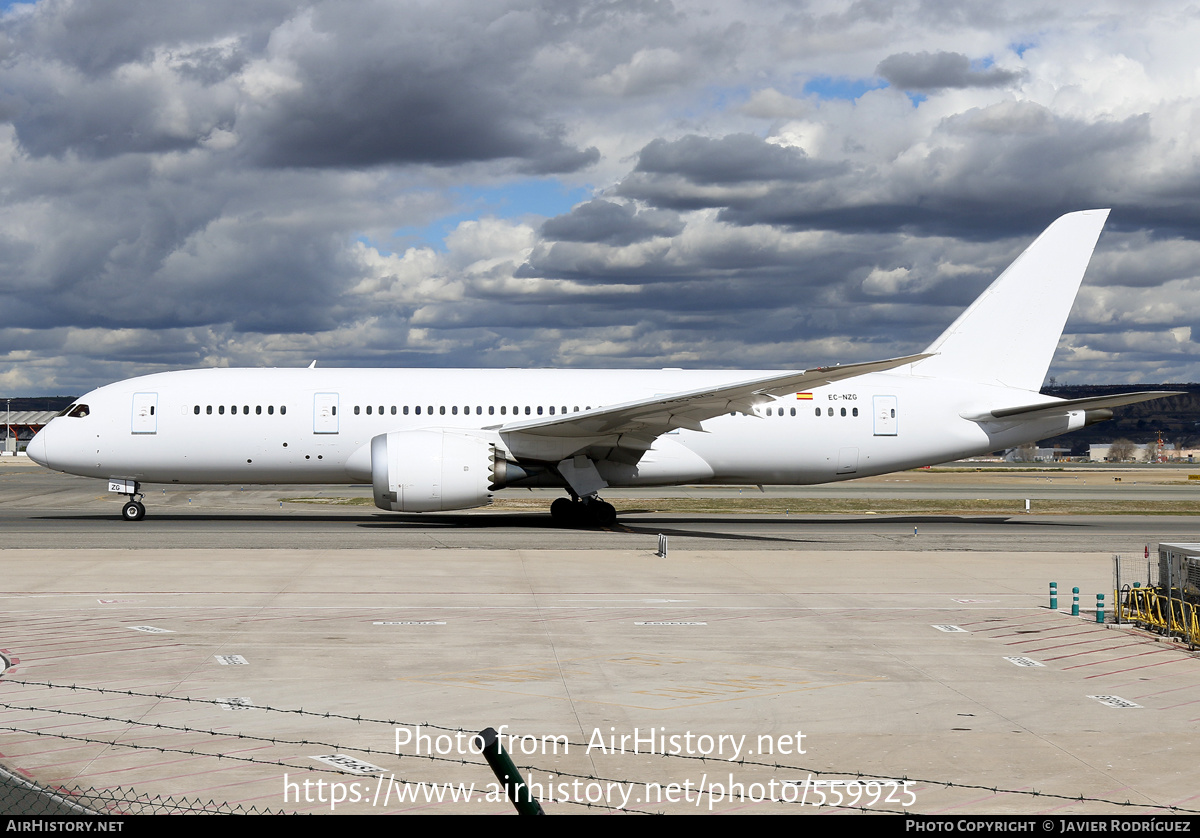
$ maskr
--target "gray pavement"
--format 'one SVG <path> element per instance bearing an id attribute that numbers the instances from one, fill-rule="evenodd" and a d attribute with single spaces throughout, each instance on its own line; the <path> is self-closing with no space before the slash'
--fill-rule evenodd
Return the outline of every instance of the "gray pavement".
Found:
<path id="1" fill-rule="evenodd" d="M 367 497 L 370 487 L 150 487 L 146 496 L 147 518 L 134 524 L 119 519 L 120 496 L 105 493 L 100 481 L 55 474 L 36 467 L 0 467 L 0 525 L 6 546 L 48 549 L 107 548 L 287 548 L 366 549 L 373 548 L 640 549 L 666 533 L 673 548 L 692 550 L 972 550 L 1141 552 L 1149 542 L 1200 540 L 1200 516 L 1037 515 L 1037 500 L 1102 498 L 1143 501 L 1200 500 L 1200 484 L 1187 481 L 1187 470 L 1124 470 L 1119 484 L 1108 471 L 1088 470 L 1075 479 L 1026 473 L 1008 475 L 908 473 L 823 487 L 767 487 L 766 496 L 796 498 L 796 508 L 780 513 L 728 514 L 654 511 L 656 497 L 713 498 L 761 495 L 755 488 L 713 487 L 606 492 L 621 511 L 618 525 L 609 531 L 555 526 L 547 511 L 556 491 L 502 492 L 501 497 L 534 503 L 532 510 L 476 510 L 446 514 L 405 515 L 380 512 L 372 507 L 283 502 L 287 499 Z M 822 495 L 865 498 L 1013 498 L 1011 515 L 812 515 L 804 513 L 805 499 Z M 1033 514 L 1024 514 L 1024 497 L 1033 497 Z"/>
<path id="2" fill-rule="evenodd" d="M 1172 642 L 1047 609 L 1047 583 L 1083 589 L 1085 608 L 1111 586 L 1111 552 L 1163 532 L 1181 541 L 1193 518 L 1046 519 L 802 519 L 786 516 L 630 515 L 616 532 L 558 531 L 544 514 L 486 513 L 411 519 L 342 508 L 279 506 L 277 490 L 207 490 L 157 506 L 140 525 L 119 521 L 114 499 L 63 476 L 0 470 L 0 649 L 12 664 L 0 680 L 0 750 L 10 771 L 46 785 L 316 813 L 509 813 L 509 804 L 486 796 L 492 776 L 456 733 L 501 728 L 520 767 L 539 784 L 548 813 L 608 812 L 616 805 L 642 812 L 818 812 L 818 796 L 875 811 L 938 813 L 1127 814 L 1199 809 L 1195 739 L 1200 709 L 1200 659 Z M 444 783 L 476 785 L 469 803 L 448 798 Z M 672 531 L 668 558 L 653 555 L 661 530 Z M 872 786 L 829 786 L 862 775 Z M 321 757 L 368 773 L 342 774 Z"/>

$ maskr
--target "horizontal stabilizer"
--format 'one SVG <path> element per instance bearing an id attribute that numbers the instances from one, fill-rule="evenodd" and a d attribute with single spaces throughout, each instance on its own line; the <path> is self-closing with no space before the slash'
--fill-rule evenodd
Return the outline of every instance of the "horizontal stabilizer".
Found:
<path id="1" fill-rule="evenodd" d="M 1013 407 L 997 409 L 981 414 L 963 416 L 968 420 L 980 422 L 1010 419 L 1027 419 L 1042 418 L 1066 414 L 1075 411 L 1099 410 L 1171 396 L 1184 394 L 1180 391 L 1142 391 L 1132 393 L 1045 402 Z"/>

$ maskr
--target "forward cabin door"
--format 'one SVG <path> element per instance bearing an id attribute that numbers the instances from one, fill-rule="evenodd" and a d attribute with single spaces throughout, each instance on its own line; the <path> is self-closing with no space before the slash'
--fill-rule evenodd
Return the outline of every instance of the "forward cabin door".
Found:
<path id="1" fill-rule="evenodd" d="M 338 415 L 339 393 L 315 393 L 314 398 L 314 407 L 313 430 L 314 434 L 337 434 L 339 430 L 339 420 Z"/>
<path id="2" fill-rule="evenodd" d="M 157 393 L 134 393 L 132 407 L 131 434 L 157 434 Z"/>

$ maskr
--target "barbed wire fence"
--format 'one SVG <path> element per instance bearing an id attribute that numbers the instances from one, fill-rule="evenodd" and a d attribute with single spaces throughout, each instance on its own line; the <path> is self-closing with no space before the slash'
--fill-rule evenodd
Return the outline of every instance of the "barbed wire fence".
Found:
<path id="1" fill-rule="evenodd" d="M 0 802 L 9 814 L 183 814 L 206 813 L 278 814 L 284 812 L 216 801 L 148 795 L 129 788 L 46 788 L 4 771 L 0 780 L 12 778 L 2 793 L 10 796 Z M 698 764 L 791 773 L 790 784 L 816 780 L 825 783 L 899 783 L 926 788 L 960 789 L 1024 799 L 1094 804 L 1122 810 L 1168 814 L 1200 815 L 1200 810 L 1080 794 L 1064 794 L 921 777 L 885 775 L 857 770 L 833 770 L 780 762 L 746 759 L 730 760 L 710 756 L 676 753 L 655 753 L 665 766 L 681 760 Z M 168 725 L 109 715 L 0 702 L 0 708 L 37 712 L 225 740 L 232 739 L 277 745 L 321 747 L 335 751 L 428 764 L 439 762 L 475 766 L 485 773 L 488 769 L 483 760 L 396 751 L 315 740 L 272 737 L 180 725 Z M 364 774 L 332 767 L 198 750 L 132 743 L 100 737 L 4 726 L 0 730 L 73 742 L 100 744 L 110 747 L 240 762 L 362 779 Z M 474 731 L 427 722 L 414 722 L 246 703 L 241 709 L 351 722 L 361 725 L 433 729 L 454 736 L 474 737 Z M 2 684 L 199 704 L 226 705 L 226 700 L 19 680 L 5 678 Z M 591 783 L 668 786 L 675 781 L 621 778 L 574 772 L 553 766 L 517 763 L 521 769 Z M 547 802 L 585 808 L 639 814 L 655 814 L 659 812 L 600 802 L 559 798 Z M 824 808 L 869 813 L 916 814 L 916 808 L 824 804 Z M 389 783 L 435 785 L 432 780 L 392 771 Z M 782 795 L 754 801 L 795 807 L 799 800 Z M 563 745 L 586 752 L 591 743 L 566 741 Z M 696 794 L 714 798 L 713 788 L 696 788 Z"/>

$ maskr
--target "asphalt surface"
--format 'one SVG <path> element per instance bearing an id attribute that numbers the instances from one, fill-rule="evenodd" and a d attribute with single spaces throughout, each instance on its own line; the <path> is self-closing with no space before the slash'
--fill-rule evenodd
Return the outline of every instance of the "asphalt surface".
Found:
<path id="1" fill-rule="evenodd" d="M 543 510 L 473 510 L 460 513 L 411 515 L 380 512 L 372 506 L 290 502 L 297 498 L 328 499 L 369 496 L 369 487 L 290 486 L 286 487 L 148 487 L 145 520 L 127 523 L 118 516 L 123 497 L 105 493 L 102 482 L 48 472 L 35 466 L 0 464 L 0 525 L 6 546 L 43 549 L 98 548 L 273 548 L 638 549 L 665 533 L 671 547 L 690 550 L 972 550 L 1140 552 L 1154 542 L 1200 541 L 1200 515 L 1037 515 L 1038 500 L 1200 501 L 1200 485 L 1187 481 L 1187 470 L 1083 471 L 1064 473 L 908 473 L 820 487 L 766 488 L 712 487 L 609 492 L 604 495 L 619 506 L 618 524 L 610 529 L 558 526 L 547 513 L 556 491 L 511 491 L 499 496 L 543 503 Z M 804 514 L 806 499 L 822 497 L 926 499 L 987 498 L 1012 499 L 1012 515 Z M 712 514 L 654 511 L 656 498 L 795 498 L 795 508 L 776 514 Z M 1033 514 L 1024 514 L 1024 498 L 1031 498 Z"/>

